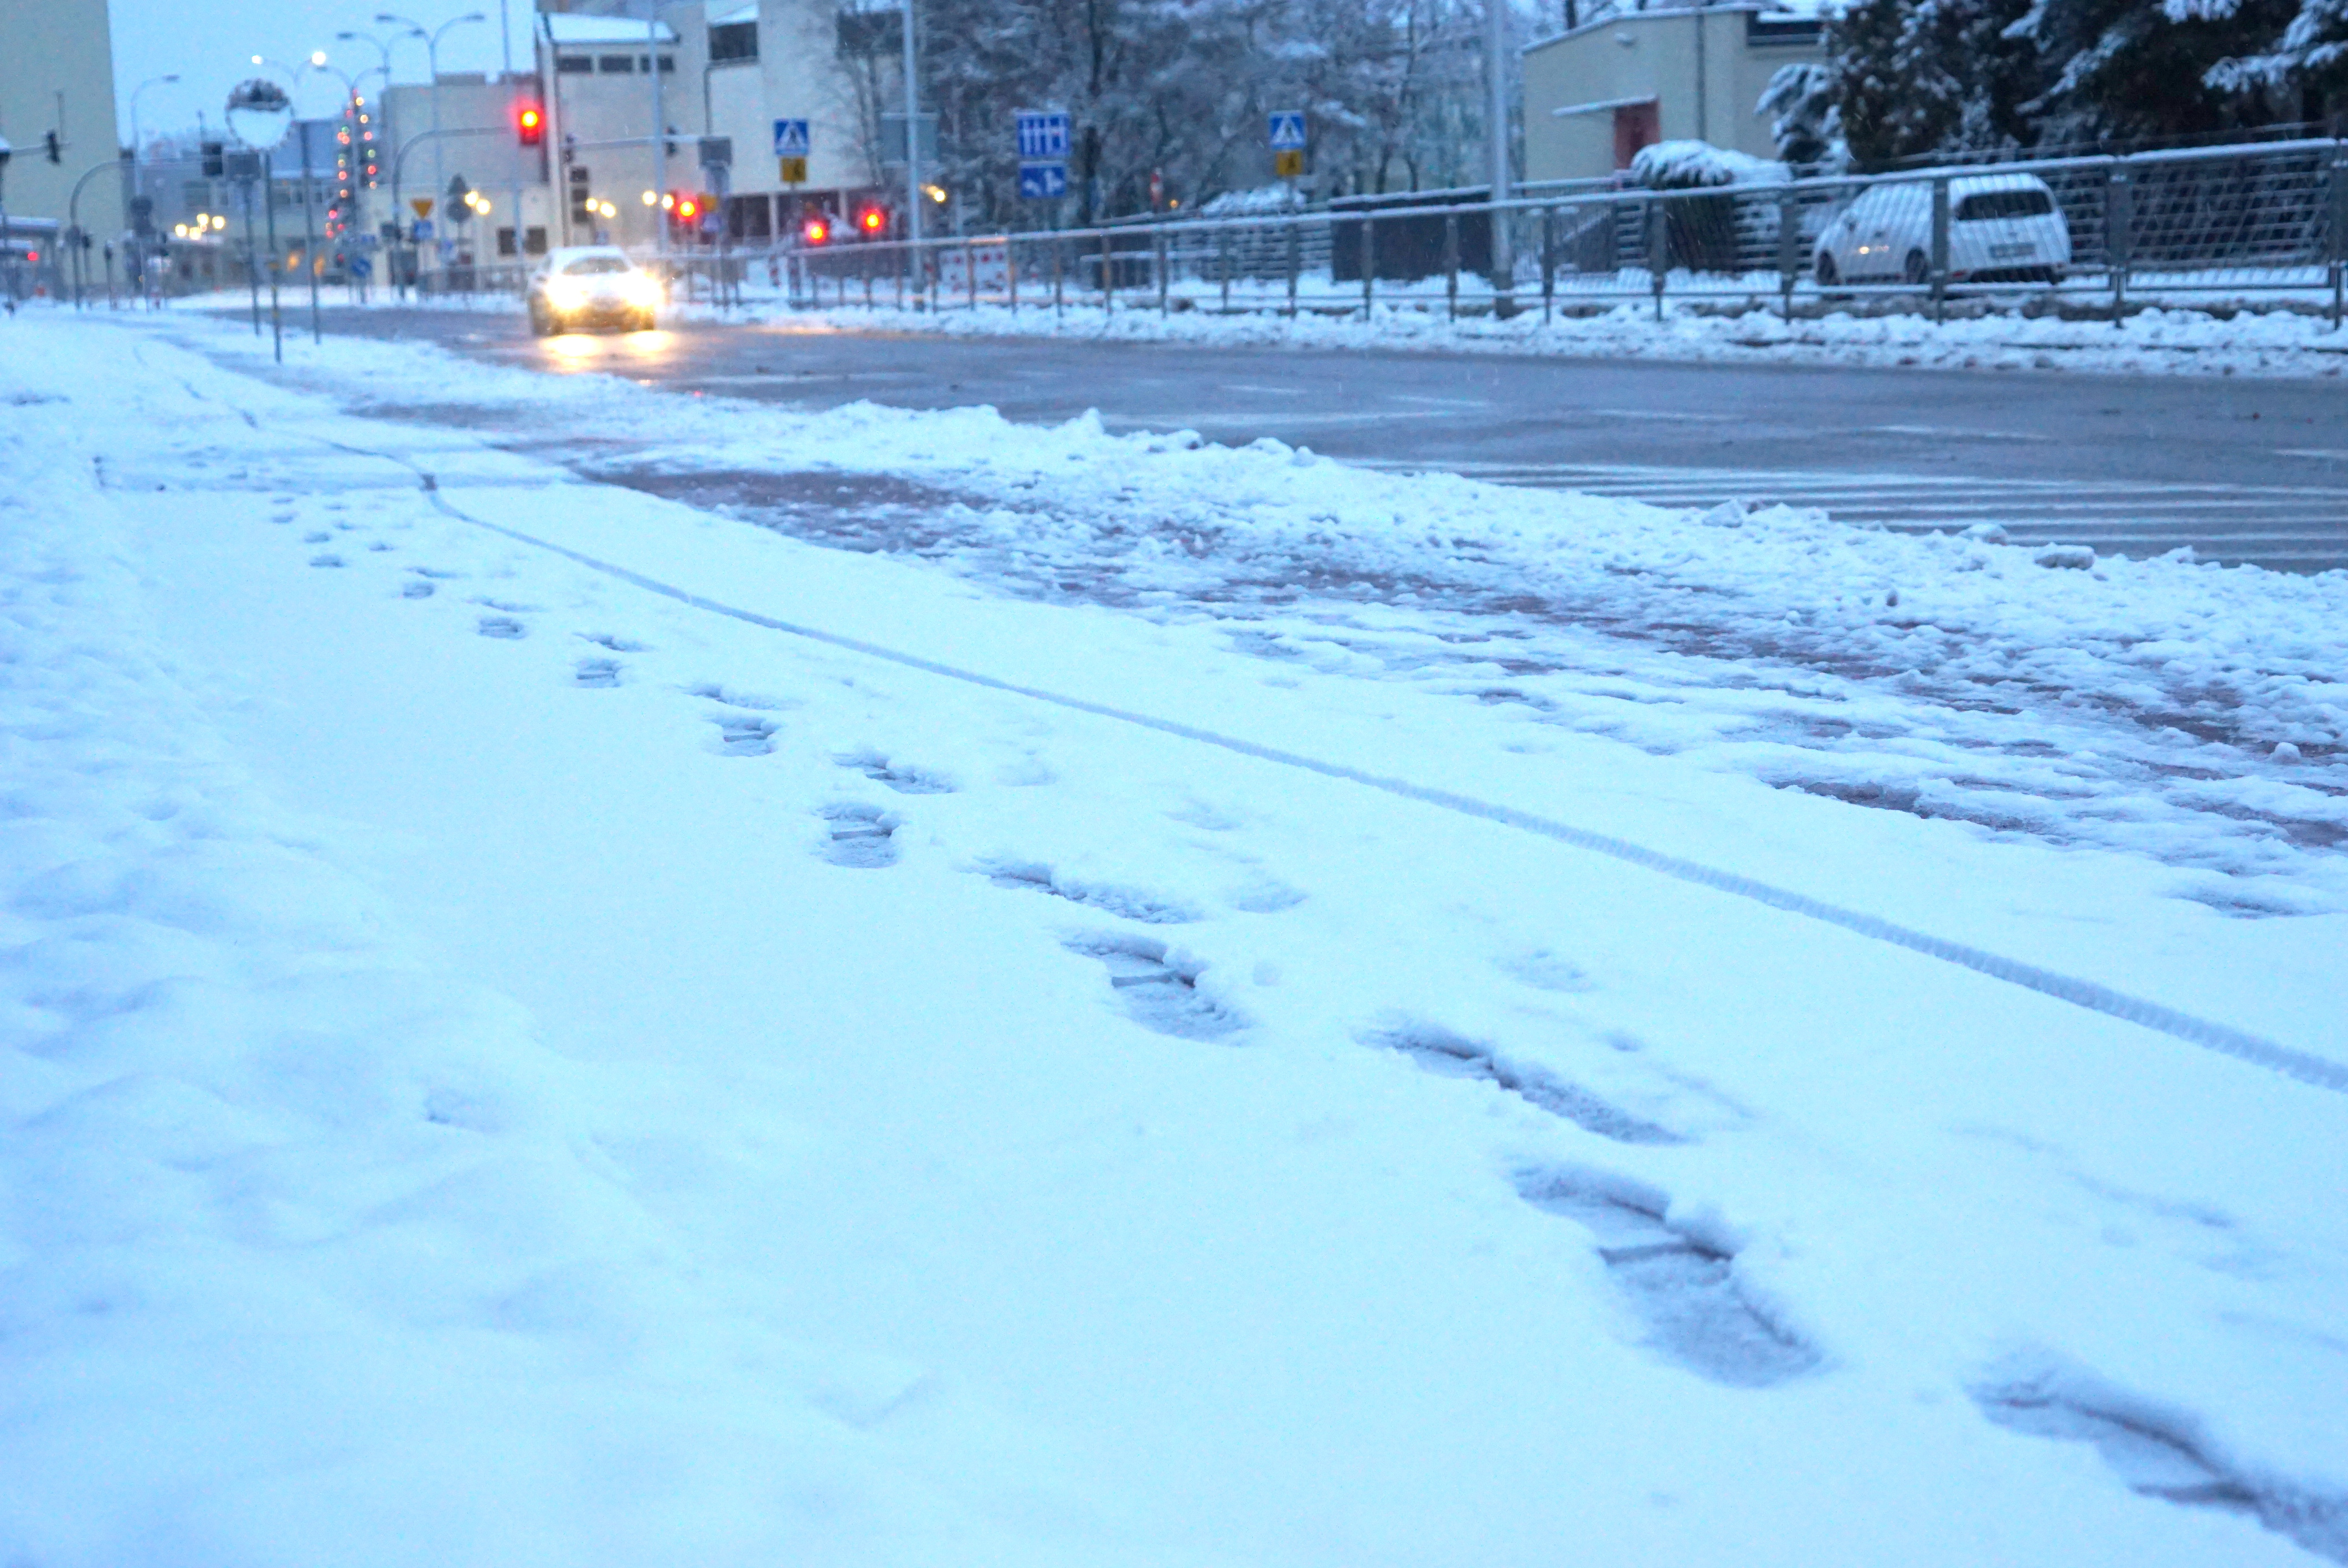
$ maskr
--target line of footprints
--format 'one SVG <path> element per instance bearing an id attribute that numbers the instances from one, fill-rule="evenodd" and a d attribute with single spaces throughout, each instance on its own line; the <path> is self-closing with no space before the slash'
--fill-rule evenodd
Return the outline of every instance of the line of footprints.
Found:
<path id="1" fill-rule="evenodd" d="M 1581 1225 L 1650 1348 L 1696 1374 L 1725 1386 L 1760 1389 L 1813 1374 L 1827 1364 L 1823 1352 L 1743 1289 L 1734 1268 L 1735 1243 L 1673 1223 L 1670 1194 L 1639 1180 L 1589 1167 L 1536 1166 L 1515 1173 L 1516 1192 L 1528 1204 Z M 1986 1414 L 2004 1425 L 2092 1444 L 2137 1491 L 2178 1502 L 2234 1508 L 2345 1562 L 2343 1542 L 2309 1542 L 2304 1522 L 2274 1515 L 2271 1500 L 2205 1455 L 2188 1438 L 2069 1404 L 2055 1395 L 1987 1383 L 1972 1392 Z M 1428 1072 L 1485 1084 L 1598 1137 L 1624 1145 L 1670 1146 L 1693 1141 L 1684 1133 L 1627 1112 L 1545 1067 L 1428 1024 L 1389 1022 L 1357 1033 L 1364 1045 L 1398 1052 Z M 1169 1036 L 1208 1042 L 1242 1034 L 1249 1021 L 1198 987 L 1205 967 L 1140 930 L 1107 928 L 1066 938 L 1066 947 L 1100 963 L 1111 991 L 1134 1022 Z M 1204 917 L 1183 901 L 1069 877 L 1041 863 L 993 863 L 979 868 L 997 887 L 1044 894 L 1140 927 L 1179 926 Z M 896 864 L 902 815 L 865 802 L 838 801 L 820 807 L 822 859 L 845 870 L 880 870 Z M 719 684 L 697 685 L 687 693 L 710 704 L 720 753 L 752 759 L 776 751 L 782 703 Z M 887 755 L 857 752 L 833 760 L 905 797 L 953 793 L 950 778 Z M 616 633 L 581 634 L 597 651 L 574 661 L 573 683 L 604 690 L 623 683 L 623 656 L 647 649 Z M 538 607 L 476 597 L 478 635 L 494 641 L 522 641 Z M 429 600 L 460 574 L 412 566 L 399 590 L 406 600 Z M 326 548 L 309 558 L 312 567 L 338 569 L 350 564 L 341 550 Z M 335 533 L 314 530 L 302 537 L 305 547 L 334 546 Z M 272 522 L 293 523 L 292 498 L 280 497 Z M 1519 967 L 1519 978 L 1546 987 L 1557 978 Z M 1580 978 L 1560 963 L 1568 985 Z M 368 552 L 394 548 L 376 539 Z"/>

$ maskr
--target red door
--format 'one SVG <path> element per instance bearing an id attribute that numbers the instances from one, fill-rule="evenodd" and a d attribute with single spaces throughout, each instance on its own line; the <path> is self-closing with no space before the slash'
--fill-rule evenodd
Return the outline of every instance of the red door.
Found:
<path id="1" fill-rule="evenodd" d="M 1654 100 L 1642 103 L 1619 106 L 1613 110 L 1614 166 L 1618 170 L 1628 169 L 1639 150 L 1660 140 L 1659 107 Z"/>

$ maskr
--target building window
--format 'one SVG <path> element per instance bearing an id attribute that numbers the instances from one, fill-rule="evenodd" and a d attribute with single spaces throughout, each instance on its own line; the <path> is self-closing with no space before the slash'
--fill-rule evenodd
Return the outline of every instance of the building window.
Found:
<path id="1" fill-rule="evenodd" d="M 635 56 L 622 55 L 605 55 L 598 57 L 597 69 L 602 74 L 632 74 L 635 67 Z"/>
<path id="2" fill-rule="evenodd" d="M 660 67 L 663 75 L 674 74 L 675 70 L 675 63 L 674 56 L 661 56 L 660 60 Z M 635 68 L 648 74 L 651 69 L 650 56 L 638 55 L 635 58 Z"/>
<path id="3" fill-rule="evenodd" d="M 713 64 L 754 61 L 758 58 L 757 23 L 752 21 L 712 26 L 708 31 L 709 61 Z"/>
<path id="4" fill-rule="evenodd" d="M 590 74 L 593 68 L 592 56 L 579 55 L 562 55 L 556 57 L 556 67 L 559 74 Z"/>

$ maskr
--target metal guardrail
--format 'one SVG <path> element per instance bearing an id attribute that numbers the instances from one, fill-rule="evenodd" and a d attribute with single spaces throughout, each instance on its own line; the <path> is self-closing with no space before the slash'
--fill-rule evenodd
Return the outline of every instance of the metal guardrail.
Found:
<path id="1" fill-rule="evenodd" d="M 728 276 L 762 273 L 797 308 L 1092 308 L 1373 316 L 1383 307 L 1463 315 L 1576 311 L 1651 300 L 1659 318 L 1667 300 L 1782 306 L 1879 297 L 1920 303 L 1941 316 L 1953 300 L 2043 295 L 2121 314 L 2132 302 L 2265 296 L 2342 320 L 2348 248 L 2348 141 L 2327 138 L 1966 166 L 1681 190 L 1581 189 L 1535 191 L 1507 201 L 1354 208 L 1108 225 L 1075 231 L 734 250 L 721 264 Z M 1490 276 L 1494 231 L 1505 225 L 1515 265 L 1508 277 Z M 706 256 L 670 259 L 685 276 L 720 264 Z"/>

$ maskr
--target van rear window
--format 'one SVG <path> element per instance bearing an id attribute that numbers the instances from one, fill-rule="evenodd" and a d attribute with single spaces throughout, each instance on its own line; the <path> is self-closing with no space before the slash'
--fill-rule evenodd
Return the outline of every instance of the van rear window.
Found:
<path id="1" fill-rule="evenodd" d="M 1979 192 L 1961 198 L 1955 215 L 1957 220 L 1964 221 L 2024 218 L 2046 215 L 2054 210 L 2051 195 L 2044 190 L 2024 188 Z"/>

